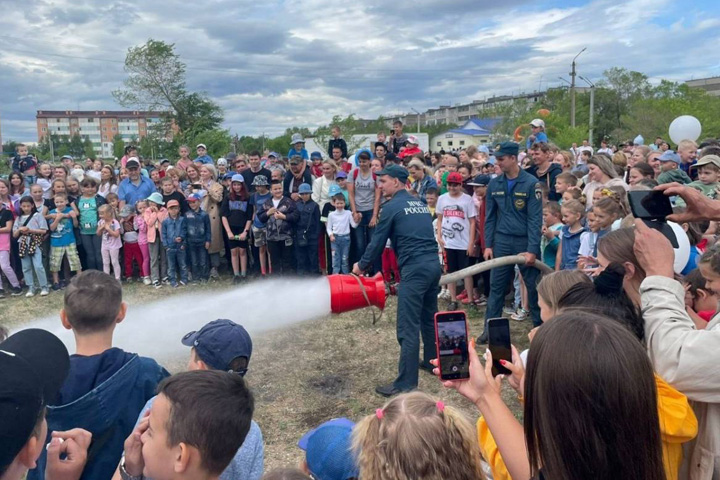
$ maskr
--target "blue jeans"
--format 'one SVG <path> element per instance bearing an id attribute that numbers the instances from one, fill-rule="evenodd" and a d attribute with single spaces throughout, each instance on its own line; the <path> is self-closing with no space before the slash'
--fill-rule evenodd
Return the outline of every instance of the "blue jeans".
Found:
<path id="1" fill-rule="evenodd" d="M 43 266 L 42 251 L 39 245 L 32 256 L 26 256 L 21 258 L 22 268 L 25 282 L 29 289 L 29 291 L 34 291 L 34 286 L 33 269 L 42 290 L 48 287 L 47 275 Z"/>
<path id="2" fill-rule="evenodd" d="M 186 250 L 179 248 L 166 248 L 166 253 L 168 265 L 168 276 L 171 283 L 174 287 L 176 285 L 178 280 L 176 267 L 179 266 L 180 272 L 180 276 L 179 280 L 186 284 L 188 282 L 186 256 Z"/>
<path id="3" fill-rule="evenodd" d="M 25 184 L 28 189 L 36 182 L 37 178 L 37 176 L 35 175 L 25 175 L 24 178 Z"/>
<path id="4" fill-rule="evenodd" d="M 348 275 L 349 271 L 349 259 L 348 261 L 350 242 L 350 234 L 345 235 L 334 235 L 335 241 L 331 242 L 333 274 L 343 273 Z"/>
<path id="5" fill-rule="evenodd" d="M 189 244 L 187 247 L 189 253 L 193 280 L 208 280 L 209 276 L 208 261 L 208 254 L 204 244 L 196 245 Z"/>

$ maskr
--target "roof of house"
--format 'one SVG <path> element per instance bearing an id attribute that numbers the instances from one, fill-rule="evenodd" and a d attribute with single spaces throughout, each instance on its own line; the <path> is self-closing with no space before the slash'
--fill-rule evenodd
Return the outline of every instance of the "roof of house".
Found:
<path id="1" fill-rule="evenodd" d="M 447 133 L 454 133 L 467 135 L 474 136 L 488 136 L 492 133 L 490 131 L 482 129 L 453 129 L 446 132 Z"/>

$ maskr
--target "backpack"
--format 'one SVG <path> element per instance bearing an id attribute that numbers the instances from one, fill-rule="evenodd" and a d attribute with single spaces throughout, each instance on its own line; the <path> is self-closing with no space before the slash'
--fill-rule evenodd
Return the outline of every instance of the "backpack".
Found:
<path id="1" fill-rule="evenodd" d="M 355 169 L 353 172 L 353 183 L 355 182 L 358 176 L 359 170 L 360 169 Z M 372 177 L 374 182 L 378 181 L 377 180 L 377 178 L 376 173 L 371 171 Z"/>

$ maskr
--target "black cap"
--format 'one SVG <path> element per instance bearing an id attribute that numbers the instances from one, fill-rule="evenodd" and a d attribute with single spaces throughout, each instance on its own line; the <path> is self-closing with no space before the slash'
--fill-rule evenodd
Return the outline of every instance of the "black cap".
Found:
<path id="1" fill-rule="evenodd" d="M 54 335 L 42 329 L 28 329 L 16 333 L 0 344 L 0 468 L 8 466 L 18 454 L 30 437 L 46 405 L 56 397 L 67 376 L 69 369 L 69 355 L 65 345 Z"/>
<path id="2" fill-rule="evenodd" d="M 219 319 L 210 322 L 197 331 L 186 334 L 181 341 L 183 345 L 194 347 L 198 356 L 213 369 L 229 371 L 232 360 L 238 357 L 245 357 L 249 360 L 252 353 L 252 340 L 245 328 L 227 319 Z"/>
<path id="3" fill-rule="evenodd" d="M 480 174 L 475 177 L 472 182 L 470 182 L 466 185 L 473 186 L 487 186 L 492 178 L 490 175 L 484 174 Z"/>

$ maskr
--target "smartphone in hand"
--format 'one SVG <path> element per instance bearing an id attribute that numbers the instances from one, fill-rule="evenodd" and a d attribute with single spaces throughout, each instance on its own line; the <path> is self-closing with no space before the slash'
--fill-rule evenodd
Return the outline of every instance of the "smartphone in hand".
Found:
<path id="1" fill-rule="evenodd" d="M 512 355 L 509 322 L 507 318 L 495 318 L 488 320 L 488 344 L 492 357 L 493 364 L 492 369 L 492 375 L 495 376 L 501 374 L 510 375 L 512 372 L 501 365 L 500 360 L 504 360 L 508 362 L 512 362 Z"/>
<path id="2" fill-rule="evenodd" d="M 440 371 L 440 379 L 445 380 L 469 379 L 468 333 L 467 320 L 464 311 L 455 311 L 453 312 L 438 312 L 435 316 L 435 329 L 438 364 Z"/>

